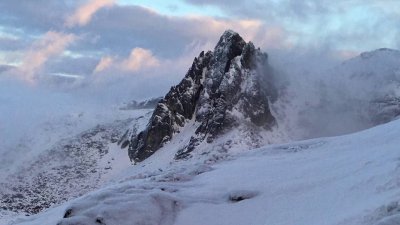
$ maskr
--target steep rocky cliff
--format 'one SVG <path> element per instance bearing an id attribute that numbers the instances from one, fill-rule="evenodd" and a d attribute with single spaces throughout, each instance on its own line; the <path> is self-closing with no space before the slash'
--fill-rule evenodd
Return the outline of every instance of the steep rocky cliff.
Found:
<path id="1" fill-rule="evenodd" d="M 147 128 L 136 136 L 132 137 L 129 146 L 129 157 L 136 162 L 142 161 L 150 156 L 173 138 L 174 134 L 179 133 L 181 128 L 191 121 L 196 127 L 189 141 L 177 151 L 175 158 L 179 159 L 189 157 L 191 152 L 201 143 L 205 141 L 210 144 L 215 138 L 240 125 L 240 121 L 245 121 L 249 126 L 253 126 L 263 130 L 269 130 L 276 124 L 275 119 L 271 113 L 269 102 L 276 98 L 276 92 L 271 85 L 272 73 L 269 67 L 267 54 L 263 53 L 250 42 L 246 43 L 238 33 L 229 30 L 224 32 L 214 50 L 207 52 L 201 52 L 199 56 L 195 58 L 191 67 L 181 82 L 177 85 L 171 88 L 164 98 L 160 100 L 148 124 Z"/>

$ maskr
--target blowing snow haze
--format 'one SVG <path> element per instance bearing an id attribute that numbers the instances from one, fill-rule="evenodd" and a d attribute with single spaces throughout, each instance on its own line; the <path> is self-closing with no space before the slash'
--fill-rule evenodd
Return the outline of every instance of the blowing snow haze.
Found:
<path id="1" fill-rule="evenodd" d="M 199 218 L 200 212 L 207 216 L 207 224 L 305 224 L 350 224 L 399 225 L 398 151 L 396 151 L 400 111 L 400 13 L 400 3 L 391 0 L 373 1 L 318 1 L 314 0 L 298 1 L 239 1 L 175 0 L 171 1 L 91 0 L 67 1 L 23 0 L 17 3 L 10 1 L 0 1 L 0 224 L 166 224 L 203 224 L 204 220 Z M 274 205 L 267 204 L 271 198 L 275 200 Z"/>

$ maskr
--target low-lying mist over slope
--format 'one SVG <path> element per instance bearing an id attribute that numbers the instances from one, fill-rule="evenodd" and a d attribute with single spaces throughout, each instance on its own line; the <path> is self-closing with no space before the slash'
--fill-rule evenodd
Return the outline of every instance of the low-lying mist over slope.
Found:
<path id="1" fill-rule="evenodd" d="M 55 84 L 43 83 L 31 84 L 12 79 L 5 77 L 0 77 L 0 168 L 1 174 L 14 169 L 23 164 L 24 160 L 32 160 L 41 153 L 51 147 L 55 142 L 78 134 L 97 125 L 112 122 L 116 120 L 129 118 L 132 113 L 126 110 L 120 110 L 124 103 L 128 103 L 135 99 L 141 99 L 153 96 L 153 93 L 140 93 L 129 91 L 129 84 L 125 82 L 119 82 L 120 88 L 113 85 L 107 86 L 92 86 L 85 84 L 86 80 L 79 85 L 68 86 L 64 82 L 60 87 Z M 136 87 L 133 84 L 131 88 Z"/>
<path id="2" fill-rule="evenodd" d="M 336 59 L 317 54 L 291 55 L 286 54 L 278 59 L 271 55 L 271 63 L 276 72 L 276 77 L 279 82 L 279 95 L 278 102 L 274 104 L 276 113 L 281 123 L 287 126 L 295 139 L 300 139 L 344 134 L 368 128 L 372 126 L 392 120 L 399 115 L 400 51 L 387 49 L 379 49 L 374 51 L 363 53 L 359 56 L 342 62 Z"/>
<path id="3" fill-rule="evenodd" d="M 380 123 L 386 122 L 397 116 L 399 112 L 400 55 L 400 51 L 385 49 L 380 49 L 374 51 L 363 53 L 359 56 L 343 62 L 326 54 L 299 51 L 287 52 L 272 51 L 269 55 L 270 66 L 274 69 L 274 77 L 265 84 L 274 86 L 277 90 L 278 96 L 272 106 L 279 125 L 286 127 L 287 131 L 293 139 L 300 139 L 344 134 L 367 128 Z M 177 75 L 170 77 L 160 77 L 147 79 L 134 77 L 113 80 L 107 85 L 99 85 L 87 78 L 78 85 L 69 86 L 63 82 L 62 89 L 53 83 L 38 84 L 32 85 L 8 78 L 1 81 L 0 96 L 0 121 L 2 142 L 1 146 L 16 146 L 22 138 L 35 136 L 35 129 L 41 124 L 64 117 L 69 116 L 71 121 L 79 120 L 79 115 L 85 114 L 98 115 L 88 117 L 89 121 L 85 120 L 84 124 L 94 125 L 106 117 L 110 118 L 115 107 L 135 99 L 143 99 L 164 95 L 170 86 L 176 82 Z M 2 147 L 1 152 L 7 152 L 7 148 Z"/>

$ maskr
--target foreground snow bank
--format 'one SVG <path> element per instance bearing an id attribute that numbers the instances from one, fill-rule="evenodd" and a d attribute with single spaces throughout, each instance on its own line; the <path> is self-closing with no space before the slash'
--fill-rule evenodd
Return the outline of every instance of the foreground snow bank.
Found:
<path id="1" fill-rule="evenodd" d="M 136 224 L 174 224 L 179 225 L 214 224 L 219 225 L 230 224 L 317 225 L 336 225 L 353 224 L 390 225 L 399 224 L 400 210 L 398 202 L 400 195 L 399 163 L 400 155 L 400 121 L 395 121 L 388 124 L 354 134 L 339 137 L 318 139 L 262 148 L 234 157 L 230 160 L 211 165 L 189 161 L 180 162 L 157 168 L 144 163 L 136 166 L 130 174 L 114 184 L 38 215 L 19 220 L 17 224 L 43 225 L 50 224 L 70 225 L 83 224 L 131 225 Z M 162 164 L 153 163 L 158 166 Z"/>

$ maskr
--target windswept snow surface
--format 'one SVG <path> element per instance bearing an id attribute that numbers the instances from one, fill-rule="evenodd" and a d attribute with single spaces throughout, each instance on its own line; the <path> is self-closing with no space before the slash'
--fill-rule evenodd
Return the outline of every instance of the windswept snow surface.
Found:
<path id="1" fill-rule="evenodd" d="M 339 137 L 315 139 L 287 144 L 265 147 L 230 157 L 226 160 L 215 163 L 205 163 L 194 159 L 172 163 L 165 163 L 173 155 L 167 152 L 177 150 L 172 147 L 162 149 L 147 160 L 126 171 L 119 180 L 101 189 L 32 217 L 21 218 L 15 224 L 34 225 L 58 224 L 62 225 L 83 224 L 132 225 L 136 224 L 191 225 L 203 224 L 228 225 L 343 225 L 347 224 L 380 225 L 390 225 L 399 224 L 400 210 L 398 203 L 400 199 L 400 150 L 400 121 L 395 121 L 361 132 Z"/>

